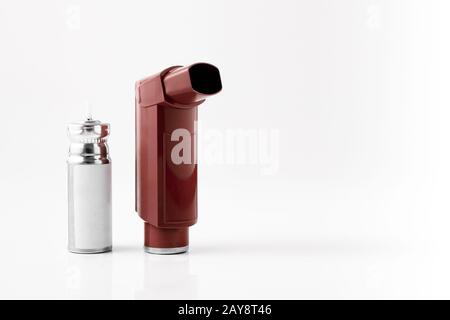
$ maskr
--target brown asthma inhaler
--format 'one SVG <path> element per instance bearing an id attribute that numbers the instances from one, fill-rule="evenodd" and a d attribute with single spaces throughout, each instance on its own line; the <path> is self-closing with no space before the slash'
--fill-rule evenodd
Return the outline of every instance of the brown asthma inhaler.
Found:
<path id="1" fill-rule="evenodd" d="M 145 235 L 144 245 L 147 252 L 158 254 L 171 254 L 187 252 L 189 243 L 188 228 L 197 222 L 197 160 L 196 135 L 197 107 L 204 102 L 206 98 L 221 91 L 222 87 L 219 70 L 215 66 L 205 63 L 198 63 L 185 67 L 171 67 L 159 73 L 136 82 L 136 189 L 136 211 L 144 221 Z"/>

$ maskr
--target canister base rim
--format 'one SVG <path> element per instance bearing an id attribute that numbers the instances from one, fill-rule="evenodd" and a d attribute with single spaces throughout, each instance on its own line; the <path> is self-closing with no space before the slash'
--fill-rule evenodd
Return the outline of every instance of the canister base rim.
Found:
<path id="1" fill-rule="evenodd" d="M 97 249 L 83 249 L 71 248 L 67 249 L 72 253 L 81 254 L 91 254 L 102 253 L 112 251 L 112 246 L 110 246 L 106 247 Z"/>
<path id="2" fill-rule="evenodd" d="M 189 248 L 189 246 L 180 247 L 166 248 L 160 248 L 144 246 L 145 253 L 146 252 L 152 254 L 166 255 L 179 254 L 187 252 Z"/>

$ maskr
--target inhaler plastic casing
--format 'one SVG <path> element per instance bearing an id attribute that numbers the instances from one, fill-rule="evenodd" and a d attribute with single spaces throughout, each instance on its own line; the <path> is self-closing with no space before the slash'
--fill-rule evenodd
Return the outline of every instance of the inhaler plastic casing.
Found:
<path id="1" fill-rule="evenodd" d="M 111 187 L 111 163 L 108 152 L 107 139 L 109 132 L 109 125 L 95 120 L 88 119 L 81 122 L 68 124 L 68 133 L 70 144 L 68 163 L 68 236 L 68 250 L 75 253 L 97 253 L 110 251 L 112 247 L 112 210 Z"/>
<path id="2" fill-rule="evenodd" d="M 162 72 L 136 82 L 136 210 L 144 222 L 144 232 L 145 236 L 144 247 L 147 252 L 158 254 L 172 254 L 186 252 L 188 248 L 188 228 L 197 222 L 197 166 L 196 133 L 197 107 L 208 97 L 221 91 L 222 87 L 219 70 L 215 66 L 205 63 L 198 63 L 185 67 L 176 66 L 167 69 Z M 173 159 L 173 152 L 180 141 L 180 135 L 172 135 L 177 131 L 185 134 L 183 138 L 189 141 L 190 148 L 181 152 L 189 154 L 188 158 L 184 153 L 182 157 L 190 160 L 181 162 Z"/>

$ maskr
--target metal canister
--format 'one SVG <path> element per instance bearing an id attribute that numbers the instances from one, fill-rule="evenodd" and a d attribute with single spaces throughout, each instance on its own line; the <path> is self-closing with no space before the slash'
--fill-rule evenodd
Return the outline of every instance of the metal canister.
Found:
<path id="1" fill-rule="evenodd" d="M 112 208 L 111 185 L 111 162 L 109 155 L 107 141 L 109 134 L 110 125 L 88 118 L 84 121 L 68 124 L 68 134 L 70 141 L 68 164 L 68 250 L 75 253 L 98 253 L 110 251 L 112 247 Z"/>

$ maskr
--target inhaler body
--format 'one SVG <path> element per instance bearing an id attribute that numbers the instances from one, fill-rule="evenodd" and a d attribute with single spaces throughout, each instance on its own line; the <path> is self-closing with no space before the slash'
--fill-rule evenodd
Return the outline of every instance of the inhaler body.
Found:
<path id="1" fill-rule="evenodd" d="M 147 252 L 159 254 L 171 254 L 187 252 L 189 243 L 188 229 L 197 222 L 197 138 L 196 134 L 197 108 L 206 97 L 218 92 L 222 89 L 218 69 L 210 64 L 200 63 L 185 67 L 173 67 L 153 76 L 144 79 L 136 83 L 136 210 L 144 222 L 144 247 Z"/>

